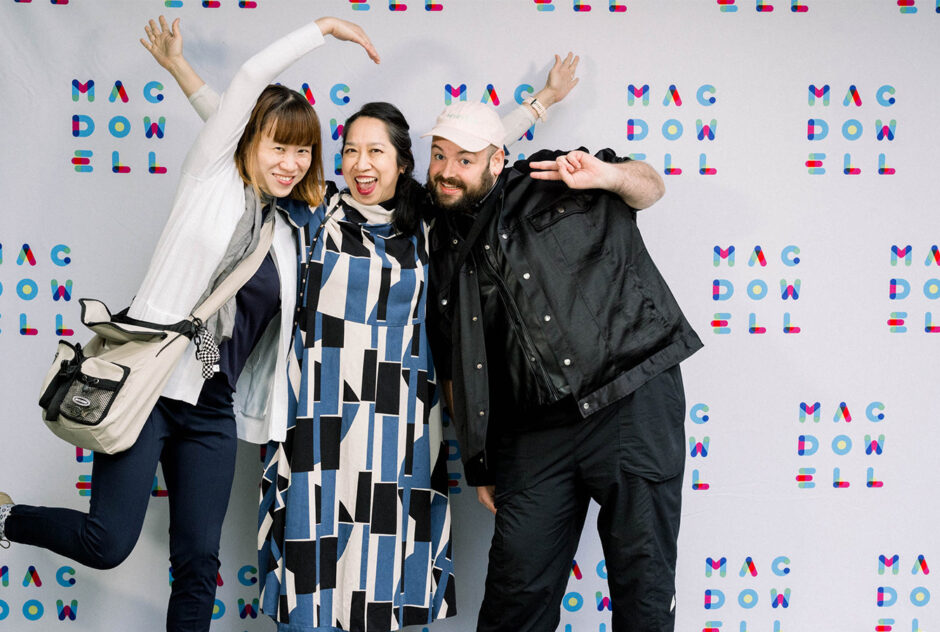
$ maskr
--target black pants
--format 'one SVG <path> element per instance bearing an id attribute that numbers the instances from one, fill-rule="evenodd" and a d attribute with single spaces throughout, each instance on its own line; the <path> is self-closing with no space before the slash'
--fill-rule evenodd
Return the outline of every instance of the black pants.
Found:
<path id="1" fill-rule="evenodd" d="M 675 367 L 654 378 L 625 399 L 587 418 L 554 428 L 503 435 L 495 455 L 497 511 L 483 602 L 478 621 L 477 632 L 554 632 L 560 620 L 560 607 L 590 500 L 600 504 L 597 527 L 605 557 L 611 599 L 613 632 L 670 632 L 674 629 L 676 546 L 680 518 L 684 444 L 685 401 L 679 369 Z"/>
<path id="2" fill-rule="evenodd" d="M 5 534 L 11 541 L 42 547 L 96 569 L 110 569 L 121 563 L 135 547 L 144 520 L 158 460 L 162 463 L 170 503 L 170 561 L 174 576 L 167 616 L 167 630 L 174 632 L 209 631 L 216 593 L 221 528 L 228 504 L 234 472 L 237 443 L 231 388 L 221 373 L 206 383 L 196 405 L 160 397 L 133 447 L 116 455 L 94 454 L 89 514 L 68 509 L 15 505 L 5 524 Z"/>

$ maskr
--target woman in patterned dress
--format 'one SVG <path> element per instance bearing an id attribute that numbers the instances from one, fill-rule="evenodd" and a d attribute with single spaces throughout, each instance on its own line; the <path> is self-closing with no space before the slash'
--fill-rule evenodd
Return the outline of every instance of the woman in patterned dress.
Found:
<path id="1" fill-rule="evenodd" d="M 270 443 L 263 477 L 260 533 L 263 608 L 285 632 L 313 630 L 386 631 L 413 624 L 423 624 L 455 614 L 448 496 L 447 453 L 441 434 L 440 399 L 426 336 L 427 225 L 419 216 L 425 198 L 423 188 L 411 177 L 414 164 L 407 124 L 398 109 L 387 103 L 369 103 L 345 123 L 341 166 L 348 189 L 341 193 L 329 184 L 325 201 L 304 231 L 305 243 L 290 381 L 292 416 L 285 441 Z"/>

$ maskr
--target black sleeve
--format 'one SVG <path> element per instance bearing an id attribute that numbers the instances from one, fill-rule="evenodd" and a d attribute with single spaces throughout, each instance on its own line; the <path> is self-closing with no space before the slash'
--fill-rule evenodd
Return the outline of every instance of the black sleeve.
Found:
<path id="1" fill-rule="evenodd" d="M 452 269 L 450 254 L 447 245 L 449 241 L 449 227 L 442 216 L 438 215 L 432 219 L 429 243 L 429 276 L 426 309 L 427 332 L 436 374 L 439 380 L 452 380 L 452 330 L 453 308 L 457 301 L 448 300 L 447 306 L 442 304 L 442 300 L 449 299 L 449 290 L 444 287 L 450 281 Z"/>

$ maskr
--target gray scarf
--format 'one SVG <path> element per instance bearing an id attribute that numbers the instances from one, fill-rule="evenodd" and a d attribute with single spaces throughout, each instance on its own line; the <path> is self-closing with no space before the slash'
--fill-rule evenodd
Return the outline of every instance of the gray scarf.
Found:
<path id="1" fill-rule="evenodd" d="M 275 202 L 275 198 L 263 193 L 259 194 L 253 186 L 245 185 L 245 210 L 238 222 L 223 257 L 212 276 L 210 284 L 197 303 L 201 304 L 247 255 L 254 251 L 259 242 L 264 207 Z M 222 308 L 207 320 L 206 326 L 218 342 L 231 338 L 234 325 L 236 309 L 236 297 L 232 297 Z M 275 221 L 273 212 L 268 214 L 266 221 Z"/>

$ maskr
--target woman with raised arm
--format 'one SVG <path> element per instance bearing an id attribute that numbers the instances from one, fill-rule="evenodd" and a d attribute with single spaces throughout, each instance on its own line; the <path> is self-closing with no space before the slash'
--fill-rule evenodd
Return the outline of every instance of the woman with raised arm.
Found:
<path id="1" fill-rule="evenodd" d="M 157 463 L 162 463 L 170 504 L 170 559 L 173 578 L 166 625 L 168 631 L 208 630 L 214 608 L 220 534 L 234 473 L 237 437 L 258 443 L 285 438 L 288 417 L 286 368 L 297 286 L 297 233 L 311 218 L 309 208 L 322 202 L 324 191 L 319 121 L 304 96 L 281 86 L 268 85 L 281 71 L 324 42 L 324 35 L 358 43 L 376 63 L 379 57 L 359 26 L 334 18 L 322 18 L 282 38 L 248 60 L 237 73 L 184 160 L 172 210 L 141 287 L 128 313 L 131 318 L 169 324 L 183 319 L 258 244 L 262 223 L 274 222 L 274 242 L 262 265 L 240 291 L 205 325 L 220 343 L 217 372 L 209 379 L 202 378 L 203 363 L 187 353 L 131 448 L 115 455 L 94 454 L 90 512 L 12 504 L 6 493 L 0 497 L 0 539 L 42 547 L 94 568 L 109 569 L 125 560 L 137 541 L 145 515 Z M 162 17 L 159 27 L 151 20 L 143 45 L 159 59 L 180 61 L 173 53 L 182 49 L 177 22 L 171 30 Z M 199 101 L 198 84 L 181 83 L 188 95 Z M 177 77 L 189 76 L 185 68 L 166 66 Z"/>

